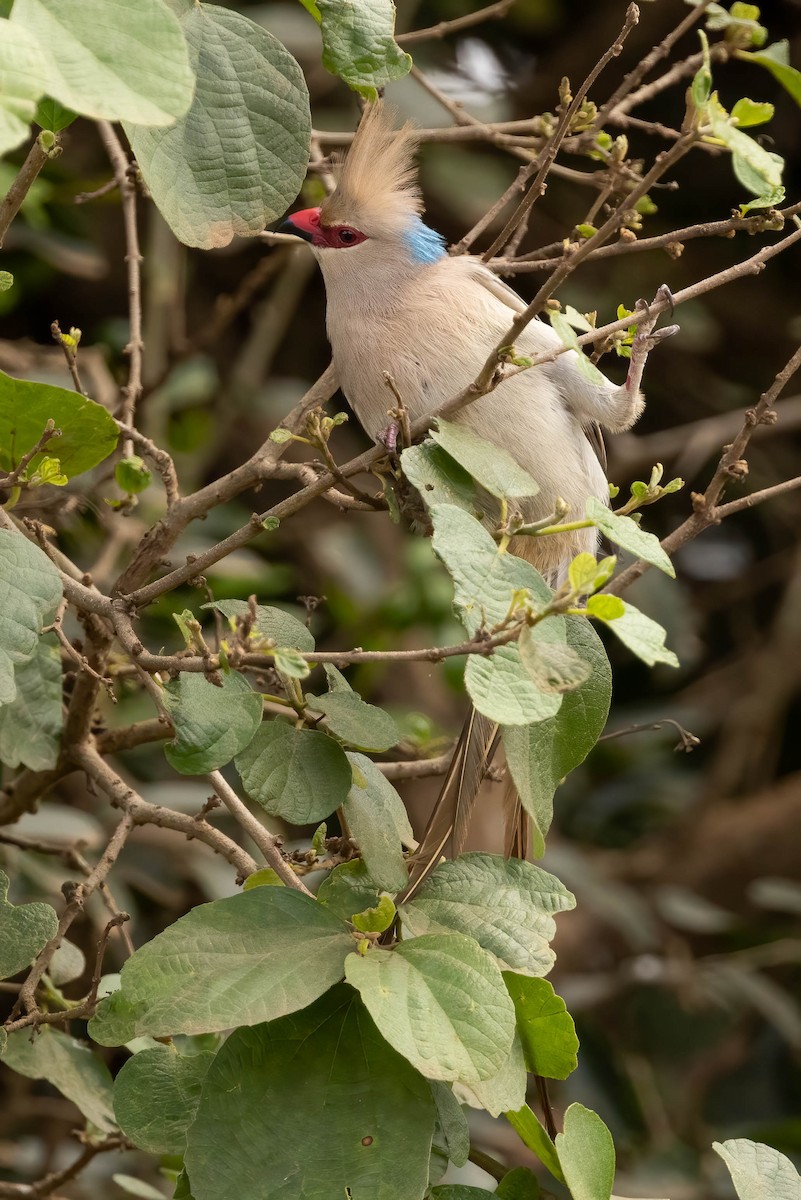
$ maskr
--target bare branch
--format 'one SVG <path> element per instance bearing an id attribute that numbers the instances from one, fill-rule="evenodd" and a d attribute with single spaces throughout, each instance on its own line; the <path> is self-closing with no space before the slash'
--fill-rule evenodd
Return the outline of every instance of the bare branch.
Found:
<path id="1" fill-rule="evenodd" d="M 57 138 L 52 150 L 46 151 L 42 146 L 38 135 L 32 145 L 25 160 L 7 193 L 0 203 L 0 246 L 1 248 L 8 229 L 18 212 L 27 194 L 41 170 L 50 158 L 55 157 L 60 151 Z"/>
<path id="2" fill-rule="evenodd" d="M 437 40 L 492 19 L 500 19 L 505 16 L 516 0 L 496 0 L 496 2 L 474 12 L 449 20 L 444 20 L 433 26 L 398 35 L 395 40 L 401 45 L 417 44 L 424 41 Z"/>

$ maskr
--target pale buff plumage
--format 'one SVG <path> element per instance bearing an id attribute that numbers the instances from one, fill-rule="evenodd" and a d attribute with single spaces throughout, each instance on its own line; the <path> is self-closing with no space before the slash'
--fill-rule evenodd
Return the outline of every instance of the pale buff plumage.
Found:
<path id="1" fill-rule="evenodd" d="M 477 258 L 439 255 L 436 236 L 419 222 L 422 204 L 413 163 L 417 140 L 410 126 L 395 132 L 379 104 L 365 114 L 346 160 L 337 169 L 337 188 L 317 213 L 310 209 L 303 228 L 319 260 L 327 290 L 327 326 L 341 388 L 368 434 L 374 438 L 387 427 L 395 399 L 385 383 L 389 371 L 412 418 L 429 413 L 470 384 L 525 303 Z M 540 494 L 525 502 L 524 516 L 531 521 L 551 514 L 558 497 L 568 502 L 570 519 L 582 518 L 589 495 L 608 500 L 606 476 L 586 434 L 598 424 L 615 433 L 634 423 L 643 406 L 638 388 L 588 381 L 578 369 L 576 352 L 568 351 L 554 361 L 515 376 L 453 416 L 485 439 L 508 450 L 539 484 Z M 451 837 L 457 853 L 463 842 L 475 798 L 497 743 L 498 727 L 473 710 L 465 726 L 414 863 L 407 896 L 416 889 Z M 597 550 L 596 530 L 584 529 L 556 536 L 514 539 L 510 548 L 533 563 L 554 585 L 576 552 Z M 535 319 L 516 342 L 519 353 L 532 355 L 562 346 L 551 326 Z M 526 820 L 515 794 L 510 795 L 508 852 L 525 856 L 528 843 Z M 338 226 L 350 226 L 366 238 L 349 247 L 325 243 Z"/>
<path id="2" fill-rule="evenodd" d="M 322 205 L 320 217 L 325 225 L 349 225 L 367 235 L 364 243 L 348 248 L 314 247 L 326 283 L 328 332 L 342 389 L 367 432 L 374 438 L 387 426 L 395 401 L 384 380 L 384 372 L 390 372 L 412 417 L 424 415 L 460 391 L 476 377 L 490 352 L 525 303 L 476 258 L 447 256 L 422 264 L 412 257 L 407 239 L 422 207 L 412 160 L 417 142 L 410 126 L 394 133 L 379 104 L 366 114 L 338 177 L 337 189 Z M 642 410 L 641 396 L 611 383 L 593 385 L 579 372 L 574 351 L 504 382 L 495 392 L 477 400 L 454 416 L 481 436 L 509 450 L 540 485 L 540 494 L 525 505 L 525 518 L 535 520 L 552 512 L 557 496 L 569 503 L 571 519 L 582 516 L 589 495 L 607 500 L 606 476 L 585 432 L 595 422 L 614 432 L 629 428 Z M 556 537 L 517 540 L 512 549 L 534 563 L 553 582 L 563 564 L 581 550 L 595 550 L 595 531 L 584 530 Z M 531 323 L 515 344 L 520 353 L 535 354 L 562 345 L 551 326 L 538 320 Z"/>

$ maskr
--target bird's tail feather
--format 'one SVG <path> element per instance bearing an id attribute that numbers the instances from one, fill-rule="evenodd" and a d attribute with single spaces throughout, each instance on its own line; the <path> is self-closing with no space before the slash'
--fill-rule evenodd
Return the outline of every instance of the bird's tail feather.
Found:
<path id="1" fill-rule="evenodd" d="M 450 840 L 454 855 L 459 854 L 465 841 L 475 801 L 498 744 L 500 730 L 498 725 L 472 708 L 460 734 L 450 766 L 444 780 L 419 846 L 411 862 L 410 881 L 400 900 L 406 901 L 414 894 L 439 860 Z"/>

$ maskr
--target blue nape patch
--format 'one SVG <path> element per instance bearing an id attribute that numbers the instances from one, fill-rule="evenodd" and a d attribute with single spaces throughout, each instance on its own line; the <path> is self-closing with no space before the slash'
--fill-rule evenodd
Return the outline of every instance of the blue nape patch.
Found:
<path id="1" fill-rule="evenodd" d="M 414 261 L 421 264 L 429 264 L 437 261 L 445 255 L 445 240 L 439 233 L 424 224 L 419 217 L 415 217 L 404 233 L 404 240 Z"/>

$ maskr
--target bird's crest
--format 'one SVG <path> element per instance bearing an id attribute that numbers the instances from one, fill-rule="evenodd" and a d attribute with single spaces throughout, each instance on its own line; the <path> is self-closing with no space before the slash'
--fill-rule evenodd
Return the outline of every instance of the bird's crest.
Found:
<path id="1" fill-rule="evenodd" d="M 349 223 L 361 228 L 378 223 L 390 231 L 404 225 L 423 210 L 414 160 L 417 143 L 414 127 L 409 123 L 397 130 L 393 128 L 390 116 L 380 101 L 366 109 L 344 161 L 334 166 L 337 188 L 321 205 L 321 219 L 325 225 Z"/>

